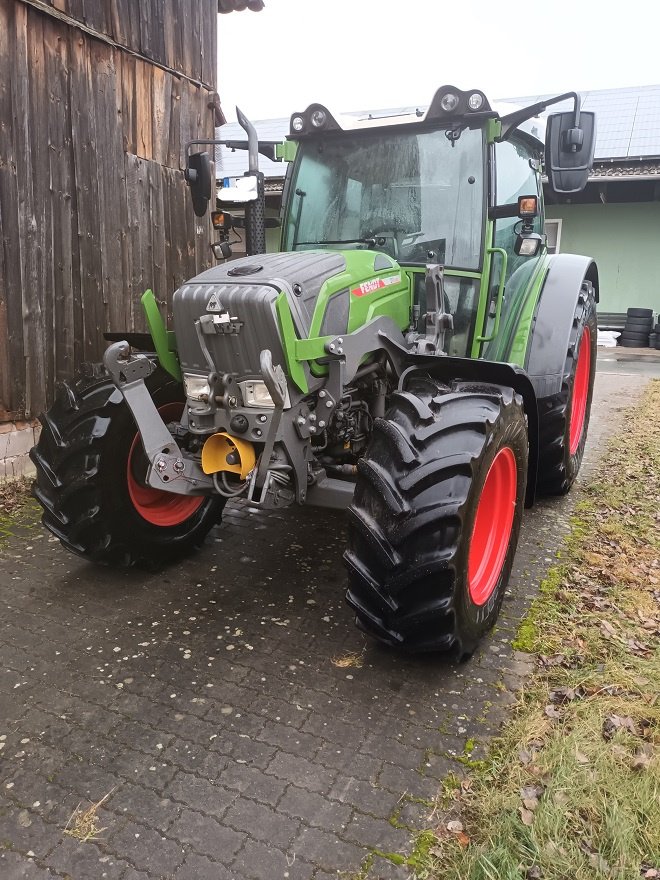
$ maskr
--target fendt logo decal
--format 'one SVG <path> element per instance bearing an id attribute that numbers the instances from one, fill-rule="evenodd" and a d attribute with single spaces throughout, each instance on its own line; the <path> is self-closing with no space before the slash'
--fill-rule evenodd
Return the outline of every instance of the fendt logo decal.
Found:
<path id="1" fill-rule="evenodd" d="M 399 284 L 401 281 L 401 275 L 395 275 L 383 278 L 376 278 L 363 282 L 358 286 L 350 290 L 352 294 L 359 297 L 367 295 L 385 287 L 395 284 Z"/>

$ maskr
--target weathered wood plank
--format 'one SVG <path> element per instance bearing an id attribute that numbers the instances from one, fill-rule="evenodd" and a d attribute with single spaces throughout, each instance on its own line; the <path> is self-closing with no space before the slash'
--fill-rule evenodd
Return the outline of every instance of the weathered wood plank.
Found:
<path id="1" fill-rule="evenodd" d="M 137 149 L 136 94 L 136 57 L 120 52 L 118 59 L 121 65 L 121 127 L 124 152 L 136 153 Z"/>
<path id="2" fill-rule="evenodd" d="M 0 408 L 7 412 L 21 410 L 24 393 L 22 316 L 20 295 L 21 283 L 20 249 L 16 234 L 18 227 L 18 204 L 19 200 L 16 153 L 13 123 L 14 116 L 12 78 L 16 62 L 14 4 L 3 0 L 0 4 L 0 230 L 2 241 L 0 272 L 0 343 L 2 374 L 0 381 Z"/>
<path id="3" fill-rule="evenodd" d="M 131 256 L 130 291 L 130 328 L 139 329 L 147 329 L 139 300 L 141 295 L 151 282 L 152 253 L 151 233 L 149 227 L 151 220 L 149 213 L 149 191 L 147 162 L 138 156 L 126 153 L 125 158 L 128 219 L 128 236 L 130 240 Z"/>
<path id="4" fill-rule="evenodd" d="M 202 78 L 203 82 L 217 90 L 217 69 L 218 65 L 217 50 L 217 7 L 215 0 L 211 0 L 210 5 L 215 9 L 205 8 L 202 23 L 203 47 L 203 55 Z"/>
<path id="5" fill-rule="evenodd" d="M 120 44 L 135 51 L 139 51 L 140 45 L 140 27 L 139 18 L 136 14 L 136 5 L 135 0 L 104 0 L 108 5 L 107 19 L 109 36 Z"/>
<path id="6" fill-rule="evenodd" d="M 148 160 L 153 158 L 152 109 L 152 88 L 153 66 L 137 59 L 135 68 L 136 104 L 136 155 Z"/>
<path id="7" fill-rule="evenodd" d="M 170 122 L 168 136 L 167 165 L 172 168 L 179 167 L 180 160 L 182 153 L 181 115 L 182 111 L 181 93 L 182 91 L 182 81 L 177 78 L 172 78 L 171 87 L 171 103 Z"/>
<path id="8" fill-rule="evenodd" d="M 193 2 L 191 7 L 190 35 L 187 43 L 189 50 L 186 57 L 190 65 L 191 75 L 196 79 L 200 80 L 202 75 L 202 33 L 201 20 L 202 8 L 200 4 Z"/>
<path id="9" fill-rule="evenodd" d="M 166 270 L 166 250 L 164 212 L 165 214 L 163 183 L 163 166 L 155 162 L 149 162 L 148 166 L 150 231 L 152 246 L 151 256 L 152 260 L 150 285 L 158 299 L 166 301 L 169 294 Z"/>
<path id="10" fill-rule="evenodd" d="M 28 24 L 29 14 L 27 7 L 16 6 L 14 33 L 16 57 L 12 78 L 12 104 L 16 157 L 21 157 L 17 164 L 18 204 L 18 242 L 20 257 L 21 279 L 20 293 L 22 310 L 22 327 L 24 354 L 23 372 L 25 387 L 25 410 L 38 409 L 41 397 L 31 380 L 44 372 L 41 292 L 37 289 L 40 282 L 41 256 L 43 249 L 39 224 L 42 219 L 35 203 L 35 187 L 38 183 L 30 123 L 31 91 L 30 65 L 39 62 L 34 56 L 34 44 Z"/>
<path id="11" fill-rule="evenodd" d="M 153 89 L 152 100 L 152 138 L 153 158 L 161 164 L 167 165 L 169 140 L 169 130 L 171 110 L 171 98 L 172 76 L 158 68 L 153 68 L 152 85 Z"/>
<path id="12" fill-rule="evenodd" d="M 78 244 L 74 210 L 75 194 L 69 91 L 68 43 L 65 29 L 52 25 L 44 34 L 46 65 L 46 77 L 49 84 L 48 127 L 51 229 L 52 272 L 52 319 L 45 344 L 52 361 L 55 382 L 73 375 L 75 360 L 75 304 L 80 291 Z"/>
<path id="13" fill-rule="evenodd" d="M 165 62 L 166 55 L 165 40 L 165 19 L 170 13 L 168 7 L 170 3 L 163 3 L 162 0 L 150 0 L 152 5 L 150 37 L 151 37 L 151 47 L 152 57 L 161 64 Z"/>
<path id="14" fill-rule="evenodd" d="M 96 111 L 96 141 L 104 146 L 97 153 L 99 204 L 99 220 L 102 274 L 102 293 L 104 305 L 104 330 L 120 325 L 123 318 L 123 285 L 119 270 L 122 262 L 121 221 L 120 203 L 116 193 L 123 191 L 123 145 L 119 122 L 121 117 L 121 97 L 119 87 L 121 69 L 117 62 L 119 51 L 95 40 L 91 45 L 92 61 L 92 87 L 95 95 Z"/>
<path id="15" fill-rule="evenodd" d="M 153 40 L 152 29 L 152 24 L 153 4 L 152 0 L 142 0 L 139 4 L 139 18 L 140 46 L 139 50 L 144 57 L 149 58 L 154 58 L 152 44 Z"/>
<path id="16" fill-rule="evenodd" d="M 107 35 L 111 35 L 111 23 L 109 17 L 109 11 L 107 0 L 82 0 L 83 10 L 83 22 L 99 32 Z"/>
<path id="17" fill-rule="evenodd" d="M 96 134 L 96 101 L 92 81 L 92 64 L 89 41 L 74 31 L 70 34 L 72 143 L 74 152 L 81 292 L 80 305 L 83 320 L 82 341 L 82 359 L 93 359 L 101 349 L 103 327 L 105 323 L 102 296 L 102 275 L 100 217 L 101 203 L 99 197 L 99 173 L 97 157 L 99 145 Z"/>

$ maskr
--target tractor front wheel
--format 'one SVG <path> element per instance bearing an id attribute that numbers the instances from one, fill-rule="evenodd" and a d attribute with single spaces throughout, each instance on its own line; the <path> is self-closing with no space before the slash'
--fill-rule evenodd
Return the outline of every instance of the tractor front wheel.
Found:
<path id="1" fill-rule="evenodd" d="M 225 499 L 174 494 L 150 487 L 146 482 L 147 461 L 133 417 L 122 395 L 100 365 L 86 367 L 84 376 L 61 387 L 55 403 L 41 418 L 42 430 L 38 444 L 30 454 L 38 472 L 32 492 L 44 509 L 42 521 L 67 549 L 95 562 L 115 566 L 145 565 L 152 566 L 173 561 L 199 546 L 212 526 L 219 520 Z M 179 421 L 184 404 L 181 386 L 160 369 L 147 379 L 147 386 L 164 422 Z"/>
<path id="2" fill-rule="evenodd" d="M 349 547 L 344 557 L 350 574 L 347 600 L 356 613 L 358 624 L 381 640 L 414 652 L 456 649 L 463 659 L 472 653 L 482 635 L 494 624 L 500 609 L 515 554 L 524 504 L 528 462 L 528 440 L 522 399 L 510 389 L 455 381 L 450 388 L 426 376 L 411 380 L 406 391 L 395 394 L 385 418 L 376 421 L 368 449 L 359 464 L 356 490 L 349 514 Z"/>

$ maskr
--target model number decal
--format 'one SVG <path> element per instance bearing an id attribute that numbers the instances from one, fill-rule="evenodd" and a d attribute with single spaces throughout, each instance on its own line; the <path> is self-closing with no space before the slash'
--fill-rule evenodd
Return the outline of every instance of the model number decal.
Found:
<path id="1" fill-rule="evenodd" d="M 352 294 L 359 297 L 373 293 L 375 291 L 394 284 L 399 284 L 401 281 L 401 275 L 395 275 L 383 278 L 376 278 L 363 282 L 358 286 L 351 289 Z"/>

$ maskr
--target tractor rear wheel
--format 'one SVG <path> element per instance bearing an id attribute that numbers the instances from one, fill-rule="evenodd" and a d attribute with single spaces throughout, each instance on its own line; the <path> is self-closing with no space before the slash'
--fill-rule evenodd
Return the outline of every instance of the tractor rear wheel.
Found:
<path id="1" fill-rule="evenodd" d="M 384 642 L 412 651 L 456 650 L 463 659 L 473 652 L 481 636 L 493 625 L 499 613 L 517 545 L 526 488 L 528 456 L 527 426 L 522 401 L 511 389 L 455 381 L 450 387 L 428 377 L 413 378 L 405 391 L 395 394 L 385 418 L 376 420 L 366 455 L 359 462 L 356 488 L 349 514 L 349 547 L 345 554 L 349 575 L 348 603 L 356 612 L 358 625 Z"/>
<path id="2" fill-rule="evenodd" d="M 133 417 L 122 395 L 100 364 L 85 367 L 83 376 L 61 387 L 55 403 L 41 418 L 42 430 L 38 444 L 30 453 L 38 474 L 32 492 L 43 508 L 42 523 L 71 551 L 95 562 L 114 566 L 157 565 L 173 561 L 199 546 L 212 526 L 219 520 L 225 499 L 173 494 L 149 487 L 146 482 L 147 461 Z M 151 394 L 165 422 L 179 420 L 184 404 L 181 386 L 160 369 L 146 380 Z"/>
<path id="3" fill-rule="evenodd" d="M 578 298 L 573 319 L 560 392 L 538 400 L 539 424 L 539 459 L 537 489 L 540 494 L 559 495 L 566 494 L 577 477 L 583 456 L 589 422 L 596 365 L 597 325 L 596 304 L 594 286 L 586 280 L 582 285 Z"/>

